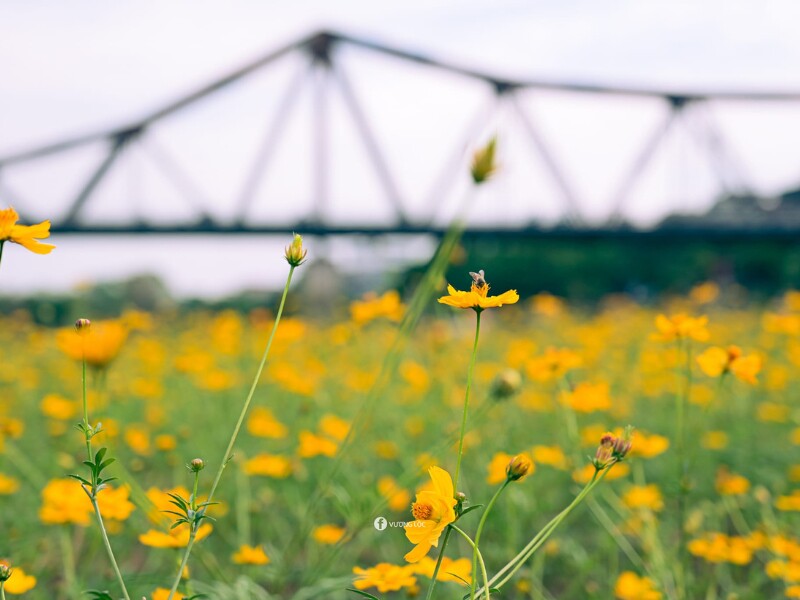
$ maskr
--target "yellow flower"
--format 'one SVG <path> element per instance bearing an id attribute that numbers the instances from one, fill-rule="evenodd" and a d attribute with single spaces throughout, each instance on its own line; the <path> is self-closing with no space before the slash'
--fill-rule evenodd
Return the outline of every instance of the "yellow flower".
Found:
<path id="1" fill-rule="evenodd" d="M 448 557 L 443 557 L 437 577 L 437 581 L 455 581 L 460 583 L 471 582 L 471 576 L 472 567 L 470 559 L 464 558 L 453 560 Z M 428 578 L 432 578 L 436 563 L 436 560 L 426 556 L 417 563 L 414 568 L 416 573 L 424 576 Z"/>
<path id="2" fill-rule="evenodd" d="M 625 571 L 619 575 L 615 587 L 615 596 L 621 600 L 661 600 L 662 594 L 654 589 L 655 584 L 649 577 L 641 577 L 630 571 Z"/>
<path id="3" fill-rule="evenodd" d="M 709 532 L 704 537 L 692 540 L 687 546 L 690 553 L 712 563 L 718 563 L 727 562 L 738 565 L 746 565 L 752 561 L 754 548 L 751 540 L 739 537 L 730 537 L 718 532 Z"/>
<path id="4" fill-rule="evenodd" d="M 334 440 L 341 442 L 347 437 L 351 425 L 343 419 L 331 414 L 327 414 L 322 417 L 319 424 L 320 431 Z"/>
<path id="5" fill-rule="evenodd" d="M 40 243 L 38 240 L 50 237 L 50 221 L 44 221 L 38 224 L 30 226 L 16 225 L 20 215 L 12 208 L 0 210 L 0 251 L 3 244 L 7 241 L 19 244 L 31 251 L 38 254 L 48 254 L 56 247 L 53 245 Z"/>
<path id="6" fill-rule="evenodd" d="M 486 481 L 488 484 L 493 485 L 503 482 L 507 479 L 506 472 L 506 468 L 514 456 L 503 452 L 498 452 L 493 457 L 488 466 L 488 473 Z"/>
<path id="7" fill-rule="evenodd" d="M 724 466 L 719 468 L 716 477 L 715 483 L 717 491 L 722 495 L 741 495 L 746 493 L 750 488 L 750 484 L 749 480 L 742 476 L 731 472 Z"/>
<path id="8" fill-rule="evenodd" d="M 153 593 L 152 600 L 167 600 L 169 596 L 170 590 L 165 588 L 157 588 Z M 183 600 L 185 597 L 185 595 L 177 591 L 173 597 L 173 600 Z"/>
<path id="9" fill-rule="evenodd" d="M 478 274 L 473 274 L 474 281 L 471 287 L 470 291 L 460 291 L 455 289 L 451 284 L 447 286 L 449 296 L 442 296 L 437 302 L 462 309 L 471 308 L 479 312 L 485 309 L 495 307 L 499 307 L 505 304 L 514 304 L 519 300 L 519 296 L 515 290 L 509 290 L 498 296 L 488 296 L 490 286 L 483 278 L 483 270 Z"/>
<path id="10" fill-rule="evenodd" d="M 387 501 L 388 505 L 392 510 L 397 511 L 407 509 L 410 502 L 410 496 L 409 492 L 399 486 L 394 478 L 389 476 L 385 476 L 380 478 L 377 485 L 379 493 Z"/>
<path id="11" fill-rule="evenodd" d="M 572 475 L 573 480 L 581 484 L 585 484 L 589 482 L 596 473 L 596 469 L 594 465 L 590 463 L 582 468 L 574 471 Z M 625 463 L 616 463 L 613 468 L 609 470 L 605 478 L 608 481 L 622 478 L 628 475 L 630 471 L 629 465 Z"/>
<path id="12" fill-rule="evenodd" d="M 254 475 L 267 476 L 275 478 L 286 478 L 292 473 L 292 465 L 288 458 L 281 456 L 262 453 L 245 462 L 243 468 L 244 472 L 248 475 Z"/>
<path id="13" fill-rule="evenodd" d="M 576 353 L 567 349 L 548 348 L 542 356 L 536 357 L 527 362 L 526 367 L 526 371 L 528 376 L 537 381 L 544 382 L 560 378 L 569 371 L 581 365 L 582 361 L 581 357 Z"/>
<path id="14" fill-rule="evenodd" d="M 74 417 L 78 412 L 79 408 L 77 404 L 57 394 L 47 394 L 42 400 L 40 406 L 41 412 L 46 416 L 54 419 L 63 420 L 68 420 Z"/>
<path id="15" fill-rule="evenodd" d="M 59 348 L 69 357 L 75 360 L 81 360 L 85 357 L 87 365 L 100 369 L 107 367 L 119 353 L 128 336 L 128 329 L 119 321 L 92 322 L 91 327 L 78 332 L 73 328 L 59 330 L 56 334 L 56 341 Z"/>
<path id="16" fill-rule="evenodd" d="M 532 450 L 532 457 L 535 463 L 538 464 L 547 465 L 559 469 L 563 469 L 567 467 L 567 459 L 561 447 L 557 446 L 550 446 L 536 445 Z"/>
<path id="17" fill-rule="evenodd" d="M 261 546 L 250 546 L 245 544 L 241 546 L 237 552 L 233 554 L 232 559 L 234 563 L 238 564 L 261 565 L 269 564 L 270 560 Z"/>
<path id="18" fill-rule="evenodd" d="M 315 528 L 312 533 L 313 538 L 320 544 L 335 544 L 343 538 L 345 534 L 345 529 L 331 524 L 325 524 Z"/>
<path id="19" fill-rule="evenodd" d="M 277 420 L 269 409 L 262 407 L 255 407 L 248 419 L 247 424 L 247 428 L 249 433 L 254 436 L 278 439 L 284 438 L 287 434 L 287 430 L 286 426 Z"/>
<path id="20" fill-rule="evenodd" d="M 18 480 L 12 477 L 6 475 L 0 472 L 0 495 L 10 495 L 15 493 L 18 491 L 20 484 Z"/>
<path id="21" fill-rule="evenodd" d="M 644 458 L 652 458 L 665 452 L 670 447 L 669 439 L 663 436 L 655 434 L 649 436 L 637 431 L 636 440 L 636 444 L 632 449 L 631 455 Z"/>
<path id="22" fill-rule="evenodd" d="M 9 579 L 5 582 L 4 591 L 14 595 L 18 595 L 23 594 L 33 589 L 36 585 L 37 581 L 35 577 L 31 575 L 27 575 L 21 568 L 15 567 Z"/>
<path id="23" fill-rule="evenodd" d="M 705 448 L 712 450 L 721 450 L 727 447 L 729 440 L 728 434 L 723 431 L 707 431 L 701 439 L 701 445 Z"/>
<path id="24" fill-rule="evenodd" d="M 416 496 L 416 500 L 412 505 L 412 514 L 415 520 L 406 524 L 405 529 L 407 539 L 416 546 L 404 556 L 405 560 L 412 563 L 417 562 L 428 553 L 431 547 L 438 546 L 439 537 L 446 526 L 455 521 L 455 513 L 454 508 L 456 504 L 452 479 L 446 471 L 433 465 L 428 471 L 432 481 L 432 489 L 419 492 Z"/>
<path id="25" fill-rule="evenodd" d="M 43 504 L 39 512 L 40 521 L 46 524 L 61 524 L 72 523 L 86 527 L 90 522 L 90 518 L 93 508 L 88 498 L 78 482 L 72 479 L 61 479 L 51 480 L 42 491 Z"/>
<path id="26" fill-rule="evenodd" d="M 125 521 L 135 509 L 135 505 L 129 501 L 130 488 L 126 485 L 118 488 L 107 487 L 98 493 L 97 497 L 98 505 L 101 511 L 103 518 L 108 520 Z"/>
<path id="27" fill-rule="evenodd" d="M 775 504 L 776 508 L 781 511 L 800 511 L 800 489 L 796 489 L 791 495 L 786 495 L 780 496 L 776 499 Z"/>
<path id="28" fill-rule="evenodd" d="M 350 312 L 353 322 L 358 325 L 363 325 L 380 318 L 384 318 L 394 322 L 399 322 L 402 318 L 406 307 L 401 302 L 400 294 L 394 290 L 390 290 L 380 296 L 373 293 L 366 294 L 363 299 L 352 302 L 350 306 Z"/>
<path id="29" fill-rule="evenodd" d="M 586 413 L 611 409 L 611 402 L 608 383 L 603 382 L 595 384 L 584 382 L 577 385 L 571 392 L 562 392 L 561 399 L 562 404 L 570 407 L 577 412 Z"/>
<path id="30" fill-rule="evenodd" d="M 654 339 L 662 341 L 672 341 L 677 340 L 692 339 L 696 341 L 706 341 L 709 337 L 709 333 L 707 329 L 708 318 L 705 316 L 694 318 L 681 313 L 670 317 L 661 314 L 656 317 L 656 326 L 658 333 L 653 335 Z"/>
<path id="31" fill-rule="evenodd" d="M 654 484 L 642 486 L 633 486 L 626 491 L 622 498 L 624 504 L 629 508 L 633 510 L 640 509 L 648 509 L 657 512 L 663 509 L 664 506 L 663 497 L 659 488 Z"/>
<path id="32" fill-rule="evenodd" d="M 740 348 L 736 346 L 730 346 L 726 349 L 718 347 L 710 347 L 697 357 L 697 361 L 704 373 L 711 377 L 719 377 L 731 372 L 737 378 L 753 385 L 757 383 L 756 376 L 761 369 L 761 359 L 755 354 L 743 356 Z"/>
<path id="33" fill-rule="evenodd" d="M 303 241 L 301 235 L 294 233 L 292 242 L 285 249 L 285 257 L 288 263 L 293 267 L 298 267 L 304 263 L 308 252 L 308 250 L 303 248 Z"/>
<path id="34" fill-rule="evenodd" d="M 188 524 L 183 524 L 166 532 L 152 529 L 139 536 L 139 541 L 144 545 L 157 548 L 183 548 L 188 545 L 190 530 Z M 205 523 L 199 526 L 196 536 L 196 541 L 199 541 L 209 535 L 213 528 L 210 524 Z"/>
<path id="35" fill-rule="evenodd" d="M 305 458 L 309 458 L 320 455 L 331 457 L 335 456 L 338 450 L 337 444 L 332 441 L 317 435 L 307 430 L 302 430 L 299 435 L 300 446 L 298 452 L 300 457 Z"/>
<path id="36" fill-rule="evenodd" d="M 353 573 L 358 576 L 354 581 L 355 588 L 362 590 L 372 587 L 377 588 L 377 591 L 382 593 L 399 590 L 403 588 L 409 588 L 415 585 L 416 581 L 414 574 L 414 567 L 409 565 L 401 566 L 394 565 L 387 563 L 379 563 L 373 567 L 366 569 L 358 567 L 353 567 Z"/>

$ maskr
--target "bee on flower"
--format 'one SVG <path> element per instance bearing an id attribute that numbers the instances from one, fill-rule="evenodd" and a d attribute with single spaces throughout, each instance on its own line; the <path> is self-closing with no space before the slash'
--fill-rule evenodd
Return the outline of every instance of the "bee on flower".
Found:
<path id="1" fill-rule="evenodd" d="M 502 306 L 506 304 L 514 304 L 518 302 L 519 296 L 516 290 L 509 290 L 497 296 L 489 296 L 490 285 L 486 282 L 484 271 L 480 269 L 479 273 L 469 272 L 473 280 L 470 291 L 456 290 L 452 285 L 448 285 L 448 295 L 438 298 L 439 303 L 463 309 L 471 308 L 479 313 L 485 309 Z"/>

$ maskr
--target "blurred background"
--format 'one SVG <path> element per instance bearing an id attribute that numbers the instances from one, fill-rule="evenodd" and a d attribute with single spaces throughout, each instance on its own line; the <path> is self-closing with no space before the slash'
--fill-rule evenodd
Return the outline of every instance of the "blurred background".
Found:
<path id="1" fill-rule="evenodd" d="M 28 306 L 42 322 L 61 321 L 74 297 L 93 297 L 99 312 L 114 313 L 127 306 L 155 310 L 180 302 L 249 307 L 283 282 L 282 250 L 294 230 L 303 234 L 314 262 L 299 273 L 307 290 L 322 299 L 358 297 L 365 291 L 407 286 L 429 260 L 439 238 L 458 214 L 469 224 L 449 280 L 467 285 L 466 270 L 486 269 L 489 280 L 527 295 L 543 291 L 586 302 L 620 291 L 645 299 L 712 281 L 763 296 L 800 285 L 800 152 L 800 40 L 793 31 L 800 9 L 794 0 L 677 2 L 612 0 L 315 2 L 269 3 L 244 0 L 113 3 L 79 0 L 72 2 L 6 2 L 0 5 L 0 207 L 14 206 L 27 224 L 50 218 L 56 251 L 44 258 L 7 246 L 0 274 L 1 309 Z M 474 193 L 467 172 L 473 151 L 496 134 L 500 168 L 492 182 Z"/>

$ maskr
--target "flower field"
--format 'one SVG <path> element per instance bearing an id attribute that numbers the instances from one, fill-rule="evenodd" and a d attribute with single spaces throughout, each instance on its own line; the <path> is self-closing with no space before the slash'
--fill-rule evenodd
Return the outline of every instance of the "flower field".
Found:
<path id="1" fill-rule="evenodd" d="M 800 296 L 792 292 L 760 308 L 729 297 L 705 283 L 683 298 L 671 298 L 655 309 L 618 297 L 591 308 L 575 308 L 546 293 L 481 312 L 433 304 L 411 330 L 400 325 L 409 310 L 394 291 L 354 303 L 346 316 L 316 321 L 285 315 L 277 327 L 269 357 L 208 515 L 196 528 L 196 544 L 175 597 L 203 594 L 211 598 L 356 598 L 350 587 L 381 598 L 425 597 L 444 535 L 411 556 L 414 523 L 430 520 L 441 496 L 440 534 L 452 523 L 473 536 L 486 504 L 501 487 L 478 544 L 489 576 L 499 571 L 595 477 L 604 433 L 635 425 L 630 454 L 604 477 L 494 596 L 502 598 L 800 598 L 800 407 L 795 393 L 800 355 Z M 199 500 L 206 496 L 276 317 L 267 308 L 249 314 L 192 312 L 157 316 L 131 312 L 111 321 L 95 321 L 86 332 L 38 327 L 24 314 L 4 315 L 0 329 L 2 554 L 14 570 L 3 591 L 10 597 L 76 598 L 91 588 L 120 597 L 88 496 L 69 474 L 87 473 L 82 431 L 82 355 L 86 356 L 89 423 L 102 429 L 91 441 L 116 459 L 102 474 L 117 477 L 95 496 L 130 597 L 166 598 L 189 539 L 191 523 L 169 529 L 179 511 L 166 492 L 188 499 L 197 474 Z M 484 583 L 467 538 L 451 535 L 433 598 L 460 598 L 471 593 L 466 581 Z M 477 313 L 482 316 L 461 462 L 457 451 Z M 458 504 L 436 484 L 451 482 L 459 461 Z M 514 480 L 508 463 L 521 455 L 524 473 Z M 442 304 L 465 301 L 452 290 Z M 194 458 L 202 458 L 206 469 L 193 471 Z M 504 290 L 514 282 L 493 282 Z"/>

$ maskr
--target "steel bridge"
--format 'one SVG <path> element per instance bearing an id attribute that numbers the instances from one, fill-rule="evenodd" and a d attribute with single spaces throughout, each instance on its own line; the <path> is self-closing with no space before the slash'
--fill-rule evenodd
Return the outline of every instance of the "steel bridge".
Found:
<path id="1" fill-rule="evenodd" d="M 526 171 L 528 162 L 536 164 L 538 178 L 544 181 L 558 208 L 547 225 L 521 205 L 540 201 L 534 192 L 517 207 L 519 214 L 494 223 L 470 222 L 470 229 L 490 235 L 500 232 L 559 236 L 640 235 L 642 230 L 626 224 L 635 190 L 675 131 L 681 130 L 708 167 L 716 183 L 710 194 L 717 198 L 726 196 L 747 197 L 756 202 L 770 199 L 748 180 L 748 170 L 708 106 L 718 104 L 792 107 L 800 114 L 800 92 L 756 92 L 734 91 L 682 92 L 503 77 L 424 55 L 331 31 L 321 31 L 282 47 L 146 114 L 119 126 L 0 157 L 0 197 L 29 219 L 50 218 L 57 233 L 146 234 L 284 233 L 292 229 L 311 234 L 441 233 L 454 213 L 440 210 L 438 199 L 454 195 L 465 179 L 466 147 L 482 142 L 496 125 L 495 114 L 513 115 L 513 130 L 530 153 L 516 173 Z M 362 100 L 371 83 L 351 78 L 341 55 L 354 52 L 370 56 L 374 71 L 387 81 L 396 68 L 404 73 L 422 70 L 452 83 L 465 81 L 483 100 L 455 138 L 443 141 L 450 150 L 438 153 L 442 160 L 425 165 L 427 186 L 418 186 L 413 195 L 404 187 L 408 177 L 398 174 L 398 158 L 390 158 L 393 141 L 379 131 L 374 113 Z M 557 148 L 558 127 L 536 114 L 527 98 L 556 93 L 559 98 L 618 99 L 655 106 L 655 115 L 618 170 L 610 193 L 603 199 L 608 208 L 602 217 L 587 217 L 586 206 L 598 199 L 579 193 L 580 168 L 567 164 Z M 266 87 L 272 107 L 265 129 L 254 123 L 247 131 L 260 131 L 258 143 L 248 146 L 249 157 L 238 158 L 242 151 L 201 137 L 206 126 L 224 113 L 225 93 L 288 61 L 292 75 Z M 179 154 L 158 129 L 202 105 L 215 111 L 211 119 L 176 131 L 199 131 L 191 146 L 210 146 L 224 156 L 235 154 L 238 173 L 221 184 L 227 192 L 211 195 L 202 179 L 216 159 L 197 162 Z M 336 176 L 335 161 L 342 160 L 335 135 L 345 121 L 352 144 L 359 145 L 363 158 L 356 173 L 366 173 L 376 183 L 354 218 L 333 216 L 331 182 Z M 276 165 L 285 149 L 284 136 L 302 95 L 309 90 L 303 161 L 295 161 L 291 171 Z M 281 195 L 280 188 L 266 195 L 271 208 L 259 217 L 252 215 L 264 185 L 282 178 L 305 181 L 305 204 Z M 70 172 L 72 185 L 58 188 L 68 196 L 49 202 L 36 195 L 53 168 L 70 171 L 68 156 L 83 155 L 80 169 Z M 142 180 L 125 165 L 134 158 L 149 161 L 149 169 L 158 173 L 162 192 L 169 186 L 171 201 L 140 189 Z M 163 219 L 158 211 L 174 202 L 184 203 L 179 216 Z M 704 236 L 724 236 L 732 233 L 701 226 L 695 231 Z M 124 218 L 105 218 L 92 214 L 103 204 L 108 214 L 125 213 Z M 424 89 L 414 96 L 423 111 L 428 97 Z M 115 191 L 109 182 L 127 173 L 127 180 Z M 647 235 L 669 235 L 668 228 L 650 229 Z M 778 227 L 774 233 L 791 236 L 795 228 Z M 333 102 L 344 117 L 334 123 Z M 296 204 L 295 211 L 286 218 L 281 209 Z M 494 211 L 502 213 L 502 203 L 495 198 Z M 147 199 L 151 208 L 136 207 Z M 369 216 L 373 206 L 381 217 Z M 409 111 L 411 128 L 416 109 Z"/>

